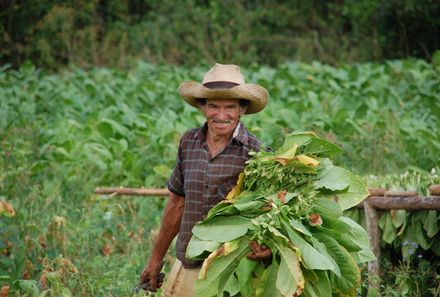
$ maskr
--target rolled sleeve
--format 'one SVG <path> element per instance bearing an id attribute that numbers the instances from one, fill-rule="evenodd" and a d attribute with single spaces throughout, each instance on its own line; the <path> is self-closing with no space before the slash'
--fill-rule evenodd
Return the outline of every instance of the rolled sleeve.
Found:
<path id="1" fill-rule="evenodd" d="M 184 181 L 182 167 L 182 148 L 180 143 L 179 147 L 177 159 L 176 164 L 172 173 L 168 181 L 167 186 L 168 190 L 176 195 L 184 197 L 185 196 L 184 189 Z"/>

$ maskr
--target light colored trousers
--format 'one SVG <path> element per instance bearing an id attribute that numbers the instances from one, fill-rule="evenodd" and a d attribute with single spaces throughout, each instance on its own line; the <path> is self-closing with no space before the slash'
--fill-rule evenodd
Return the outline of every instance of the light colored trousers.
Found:
<path id="1" fill-rule="evenodd" d="M 201 268 L 185 269 L 180 261 L 177 258 L 173 265 L 170 273 L 164 285 L 164 290 L 163 297 L 194 297 L 194 284 L 198 277 Z"/>

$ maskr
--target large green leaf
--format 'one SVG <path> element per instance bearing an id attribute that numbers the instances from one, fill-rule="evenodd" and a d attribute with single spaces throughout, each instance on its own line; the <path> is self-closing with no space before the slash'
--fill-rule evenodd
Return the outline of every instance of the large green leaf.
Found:
<path id="1" fill-rule="evenodd" d="M 338 199 L 338 202 L 341 206 L 343 211 L 358 204 L 368 196 L 368 190 L 364 181 L 359 177 L 347 170 L 339 167 L 332 167 L 323 172 L 321 178 L 315 182 L 316 189 L 324 189 L 334 191 Z"/>
<path id="2" fill-rule="evenodd" d="M 235 250 L 228 254 L 224 256 L 220 256 L 215 258 L 210 265 L 207 270 L 206 279 L 200 279 L 195 282 L 194 288 L 196 297 L 208 297 L 215 296 L 219 293 L 219 289 L 225 287 L 228 281 L 230 276 L 239 263 L 239 261 L 250 251 L 249 244 L 250 240 L 246 237 L 241 237 L 238 243 L 238 246 Z"/>
<path id="3" fill-rule="evenodd" d="M 315 182 L 316 189 L 324 188 L 331 191 L 342 191 L 348 188 L 350 184 L 349 176 L 349 172 L 342 168 L 334 166 L 329 168 L 325 168 L 319 175 L 319 180 Z"/>
<path id="4" fill-rule="evenodd" d="M 193 235 L 188 245 L 186 252 L 186 256 L 190 258 L 195 258 L 205 253 L 206 252 L 212 252 L 221 246 L 221 243 L 215 241 L 207 240 L 200 240 L 197 236 Z"/>
<path id="5" fill-rule="evenodd" d="M 242 236 L 246 234 L 248 230 L 252 225 L 251 220 L 240 216 L 227 216 L 229 217 L 218 216 L 208 221 L 197 224 L 193 229 L 193 234 L 199 238 L 203 240 L 210 240 L 220 242 L 227 242 L 233 240 Z"/>
<path id="6" fill-rule="evenodd" d="M 407 211 L 405 210 L 391 210 L 390 212 L 392 221 L 394 226 L 397 228 L 401 227 L 405 222 L 407 215 Z"/>
<path id="7" fill-rule="evenodd" d="M 427 236 L 431 238 L 437 234 L 439 230 L 439 227 L 437 215 L 437 211 L 435 210 L 430 210 L 429 212 L 428 210 L 428 215 L 424 216 L 423 221 L 423 227 L 426 232 L 427 232 Z"/>
<path id="8" fill-rule="evenodd" d="M 276 154 L 281 154 L 286 152 L 296 145 L 301 146 L 302 146 L 308 143 L 313 139 L 311 138 L 315 138 L 316 136 L 314 133 L 310 132 L 293 132 L 285 137 L 285 139 L 284 143 L 276 152 Z"/>
<path id="9" fill-rule="evenodd" d="M 319 198 L 314 201 L 314 204 L 312 208 L 312 212 L 315 212 L 321 215 L 324 215 L 328 217 L 334 217 L 338 218 L 342 216 L 343 212 L 340 205 L 334 201 L 330 198 Z"/>
<path id="10" fill-rule="evenodd" d="M 294 245 L 299 248 L 302 261 L 304 265 L 307 269 L 328 270 L 332 271 L 339 276 L 340 273 L 339 268 L 330 256 L 319 253 L 316 249 L 301 237 L 293 228 L 289 226 L 285 222 L 284 228 L 287 232 L 289 238 Z"/>
<path id="11" fill-rule="evenodd" d="M 354 220 L 346 217 L 341 217 L 340 219 L 347 223 L 351 225 L 352 228 L 350 232 L 350 238 L 355 244 L 361 248 L 359 251 L 351 253 L 357 263 L 361 263 L 365 262 L 374 261 L 376 258 L 373 252 L 370 247 L 369 242 L 368 234 L 361 225 L 357 224 Z"/>
<path id="12" fill-rule="evenodd" d="M 328 235 L 335 239 L 337 242 L 350 252 L 357 252 L 363 249 L 356 243 L 358 242 L 353 241 L 353 237 L 349 232 L 345 233 L 341 233 L 327 228 L 321 228 L 321 229 L 313 234 L 316 234 L 314 235 L 323 233 Z"/>
<path id="13" fill-rule="evenodd" d="M 240 292 L 242 296 L 250 296 L 252 292 L 252 287 L 251 289 L 250 283 L 252 276 L 254 270 L 259 263 L 258 261 L 251 260 L 245 257 L 244 258 L 240 260 L 240 262 L 237 267 L 235 272 L 237 276 L 240 288 Z"/>
<path id="14" fill-rule="evenodd" d="M 383 240 L 389 244 L 392 243 L 397 236 L 397 232 L 395 228 L 391 218 L 391 214 L 388 212 L 383 214 L 379 221 L 379 226 L 381 227 L 382 231 L 382 240 Z"/>
<path id="15" fill-rule="evenodd" d="M 293 250 L 280 244 L 275 244 L 280 254 L 281 258 L 280 266 L 277 275 L 277 283 L 276 285 L 282 294 L 289 296 L 293 295 L 298 289 L 301 290 L 304 288 L 304 279 L 298 258 Z"/>
<path id="16" fill-rule="evenodd" d="M 258 283 L 255 293 L 255 297 L 264 297 L 268 296 L 275 297 L 281 297 L 281 295 L 277 288 L 277 275 L 279 268 L 278 261 L 274 260 L 270 266 L 264 270 Z M 246 296 L 245 294 L 241 296 Z"/>
<path id="17" fill-rule="evenodd" d="M 310 237 L 312 236 L 312 235 L 308 229 L 300 222 L 294 219 L 290 219 L 290 224 L 295 230 L 304 234 Z"/>
<path id="18" fill-rule="evenodd" d="M 336 145 L 324 139 L 320 138 L 312 138 L 310 142 L 306 145 L 305 146 L 303 152 L 305 154 L 309 154 L 329 157 L 333 157 L 338 154 L 342 152 L 342 149 Z"/>
<path id="19" fill-rule="evenodd" d="M 228 203 L 222 202 L 216 205 L 209 211 L 207 216 L 205 220 L 207 220 L 211 219 L 216 216 L 226 216 L 231 215 L 238 214 L 238 211 L 235 209 L 233 204 L 232 203 Z"/>
<path id="20" fill-rule="evenodd" d="M 219 285 L 219 291 L 223 293 L 223 292 L 227 292 L 229 295 L 230 296 L 234 296 L 240 293 L 240 286 L 237 277 L 233 272 L 228 279 L 223 290 Z M 220 296 L 224 296 L 224 294 L 220 294 Z"/>
<path id="21" fill-rule="evenodd" d="M 356 262 L 349 252 L 334 239 L 326 234 L 320 233 L 315 235 L 319 241 L 325 244 L 326 248 L 329 253 L 339 266 L 341 273 L 341 277 L 331 273 L 330 278 L 333 293 L 349 297 L 356 297 L 356 290 L 360 285 L 361 278 L 359 269 Z"/>
<path id="22" fill-rule="evenodd" d="M 347 233 L 351 231 L 352 227 L 341 219 L 342 217 L 337 218 L 335 217 L 329 216 L 329 217 L 324 214 L 322 214 L 322 222 L 323 220 L 322 228 L 324 228 L 328 229 L 332 232 L 343 234 Z"/>
<path id="23" fill-rule="evenodd" d="M 252 212 L 259 211 L 261 207 L 265 206 L 267 203 L 266 201 L 258 200 L 250 201 L 243 203 L 235 203 L 234 206 L 239 212 Z"/>
<path id="24" fill-rule="evenodd" d="M 413 232 L 416 239 L 416 241 L 423 249 L 428 250 L 432 244 L 432 239 L 428 237 L 427 236 L 423 230 L 423 221 L 422 221 L 424 214 L 421 212 L 416 212 L 412 214 L 411 223 L 411 229 L 410 227 L 411 232 Z"/>
<path id="25" fill-rule="evenodd" d="M 315 271 L 317 278 L 315 282 L 315 280 L 312 282 L 316 292 L 319 297 L 332 297 L 331 290 L 331 284 L 327 274 L 325 271 Z"/>
<path id="26" fill-rule="evenodd" d="M 297 283 L 294 276 L 293 275 L 288 266 L 287 261 L 287 260 L 282 257 L 281 259 L 279 268 L 277 273 L 276 282 L 276 287 L 283 296 L 292 296 L 296 293 L 297 287 Z"/>
<path id="27" fill-rule="evenodd" d="M 305 297 L 321 297 L 319 296 L 318 296 L 316 291 L 314 287 L 313 286 L 310 281 L 306 280 L 305 287 L 302 295 Z"/>

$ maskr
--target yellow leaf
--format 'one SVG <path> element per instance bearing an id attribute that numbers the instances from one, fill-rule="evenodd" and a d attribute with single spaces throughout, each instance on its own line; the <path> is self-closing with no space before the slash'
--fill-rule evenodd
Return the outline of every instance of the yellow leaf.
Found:
<path id="1" fill-rule="evenodd" d="M 306 155 L 299 155 L 295 157 L 294 160 L 298 161 L 308 166 L 310 166 L 314 167 L 319 166 L 320 163 L 317 160 Z"/>
<path id="2" fill-rule="evenodd" d="M 224 243 L 224 251 L 223 255 L 225 256 L 228 255 L 234 251 L 239 247 L 238 242 L 239 244 L 239 240 L 234 240 Z"/>
<path id="3" fill-rule="evenodd" d="M 15 212 L 11 204 L 5 201 L 0 201 L 0 216 L 2 215 L 6 216 L 11 217 L 15 216 Z"/>
<path id="4" fill-rule="evenodd" d="M 52 219 L 55 225 L 55 226 L 59 227 L 63 227 L 65 225 L 66 221 L 67 220 L 63 217 L 55 215 Z"/>
<path id="5" fill-rule="evenodd" d="M 226 197 L 226 200 L 232 200 L 236 197 L 242 192 L 242 188 L 244 183 L 244 174 L 243 172 L 239 174 L 239 175 L 236 186 L 233 187 Z"/>
<path id="6" fill-rule="evenodd" d="M 269 158 L 273 160 L 274 160 L 280 163 L 284 166 L 295 157 L 296 151 L 298 147 L 298 146 L 296 143 L 292 148 L 285 152 L 279 155 L 272 157 Z"/>
<path id="7" fill-rule="evenodd" d="M 218 257 L 223 255 L 225 251 L 225 249 L 224 245 L 222 246 L 210 254 L 204 261 L 199 274 L 199 279 L 205 279 L 206 277 L 207 271 L 210 265 L 214 259 Z"/>

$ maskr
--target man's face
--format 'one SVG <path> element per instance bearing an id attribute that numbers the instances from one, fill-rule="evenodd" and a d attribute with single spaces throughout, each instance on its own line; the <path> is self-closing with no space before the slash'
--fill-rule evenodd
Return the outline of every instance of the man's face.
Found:
<path id="1" fill-rule="evenodd" d="M 209 131 L 215 135 L 220 136 L 226 136 L 232 134 L 235 128 L 238 123 L 240 116 L 244 114 L 246 109 L 241 107 L 238 99 L 206 99 L 206 105 L 200 107 L 204 113 L 207 121 Z"/>

